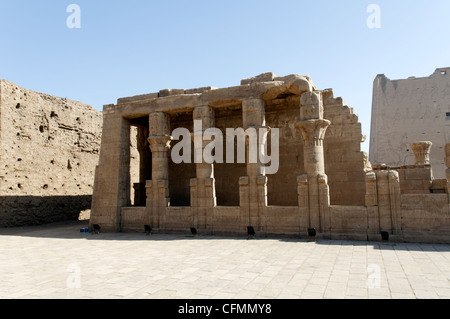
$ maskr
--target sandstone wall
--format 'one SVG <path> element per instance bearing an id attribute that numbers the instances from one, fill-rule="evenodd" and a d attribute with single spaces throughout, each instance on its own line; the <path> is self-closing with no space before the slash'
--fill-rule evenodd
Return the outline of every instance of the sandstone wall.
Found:
<path id="1" fill-rule="evenodd" d="M 357 116 L 351 107 L 347 106 L 342 98 L 334 98 L 332 90 L 327 90 L 324 94 L 324 118 L 330 120 L 331 124 L 327 131 L 324 142 L 325 171 L 328 177 L 328 181 L 330 189 L 330 201 L 332 205 L 364 205 L 365 187 L 365 171 L 368 169 L 367 154 L 361 151 L 361 145 L 365 140 L 365 136 L 362 131 L 362 127 Z"/>
<path id="2" fill-rule="evenodd" d="M 85 104 L 28 90 L 6 80 L 0 80 L 1 151 L 0 152 L 0 227 L 7 227 L 39 224 L 58 221 L 77 219 L 80 211 L 90 208 L 94 182 L 94 171 L 98 162 L 102 125 L 102 113 Z"/>

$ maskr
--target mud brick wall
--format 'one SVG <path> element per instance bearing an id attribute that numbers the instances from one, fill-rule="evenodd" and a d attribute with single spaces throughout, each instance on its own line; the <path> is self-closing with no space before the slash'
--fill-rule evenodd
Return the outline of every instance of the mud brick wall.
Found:
<path id="1" fill-rule="evenodd" d="M 28 90 L 6 80 L 0 80 L 0 181 L 0 227 L 22 226 L 77 219 L 80 211 L 90 208 L 94 182 L 94 173 L 98 160 L 100 146 L 102 125 L 102 114 L 90 106 L 82 103 Z"/>

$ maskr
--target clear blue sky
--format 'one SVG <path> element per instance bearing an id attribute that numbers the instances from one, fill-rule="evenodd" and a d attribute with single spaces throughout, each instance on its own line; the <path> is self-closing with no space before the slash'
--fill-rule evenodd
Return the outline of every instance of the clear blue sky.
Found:
<path id="1" fill-rule="evenodd" d="M 309 74 L 319 89 L 333 88 L 336 96 L 342 96 L 360 117 L 364 133 L 369 137 L 373 79 L 382 72 L 392 79 L 428 76 L 438 67 L 450 67 L 450 0 L 397 0 L 393 1 L 363 0 L 332 1 L 272 0 L 182 1 L 94 0 L 39 0 L 0 0 L 0 77 L 16 83 L 25 88 L 84 102 L 100 110 L 104 104 L 116 103 L 117 98 L 159 91 L 166 88 L 191 88 L 205 86 L 225 87 L 239 85 L 241 79 L 267 72 L 273 72 L 278 75 Z M 65 23 L 69 15 L 65 9 L 73 3 L 81 7 L 81 29 L 69 29 Z M 381 29 L 371 29 L 367 27 L 369 4 L 377 4 L 381 10 Z M 367 142 L 362 149 L 368 150 Z"/>

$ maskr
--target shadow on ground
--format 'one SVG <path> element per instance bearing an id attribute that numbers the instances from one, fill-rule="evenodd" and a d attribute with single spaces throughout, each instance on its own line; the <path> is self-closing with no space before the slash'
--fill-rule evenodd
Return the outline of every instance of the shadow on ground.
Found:
<path id="1" fill-rule="evenodd" d="M 77 219 L 81 211 L 87 210 L 91 207 L 92 195 L 79 195 L 77 196 L 0 196 L 0 227 L 16 227 L 22 225 L 39 225 Z"/>
<path id="2" fill-rule="evenodd" d="M 195 240 L 239 240 L 244 241 L 251 240 L 276 240 L 293 243 L 297 242 L 302 243 L 310 242 L 319 245 L 358 246 L 371 246 L 375 249 L 386 250 L 424 251 L 433 252 L 433 251 L 446 252 L 450 251 L 450 244 L 426 243 L 377 242 L 344 240 L 331 240 L 321 239 L 315 240 L 304 238 L 270 236 L 270 237 L 257 237 L 250 239 L 246 237 L 210 235 L 199 235 L 193 236 L 190 232 L 173 234 L 153 234 L 149 235 L 145 234 L 144 230 L 140 233 L 101 233 L 97 234 L 89 233 L 81 233 L 80 229 L 88 227 L 89 221 L 71 221 L 69 222 L 61 222 L 38 226 L 34 226 L 10 228 L 0 228 L 0 242 L 4 236 L 15 236 L 26 237 L 77 240 L 108 241 L 106 240 L 119 241 L 172 241 Z"/>

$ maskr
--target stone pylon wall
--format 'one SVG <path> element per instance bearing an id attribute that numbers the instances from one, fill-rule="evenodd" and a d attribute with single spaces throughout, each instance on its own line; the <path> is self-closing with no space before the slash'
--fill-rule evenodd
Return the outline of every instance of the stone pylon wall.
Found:
<path id="1" fill-rule="evenodd" d="M 450 83 L 450 68 L 440 68 L 428 77 L 411 77 L 407 79 L 391 80 L 383 74 L 377 76 L 374 81 L 370 148 L 370 161 L 374 164 L 385 164 L 391 166 L 401 166 L 414 164 L 414 155 L 410 146 L 413 142 L 426 140 L 432 142 L 434 146 L 430 154 L 430 160 L 433 167 L 434 177 L 440 179 L 445 178 L 444 149 L 445 145 L 450 139 L 450 130 L 448 125 L 450 110 L 450 97 L 448 90 Z"/>

